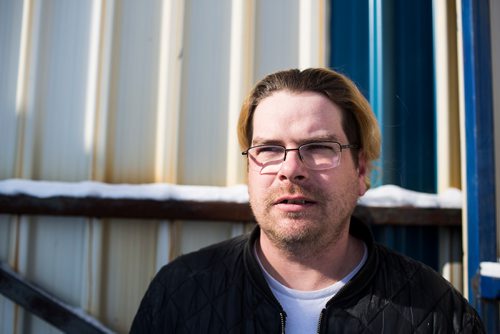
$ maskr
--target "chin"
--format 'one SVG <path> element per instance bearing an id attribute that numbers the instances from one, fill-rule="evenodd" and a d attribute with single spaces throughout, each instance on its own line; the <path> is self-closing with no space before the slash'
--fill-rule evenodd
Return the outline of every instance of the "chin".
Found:
<path id="1" fill-rule="evenodd" d="M 276 244 L 288 248 L 292 248 L 297 245 L 315 244 L 319 241 L 322 234 L 318 229 L 311 228 L 310 223 L 299 223 L 295 221 L 284 223 L 288 226 L 281 226 L 278 228 L 273 228 L 267 229 L 261 227 L 263 231 L 268 237 L 271 240 Z"/>

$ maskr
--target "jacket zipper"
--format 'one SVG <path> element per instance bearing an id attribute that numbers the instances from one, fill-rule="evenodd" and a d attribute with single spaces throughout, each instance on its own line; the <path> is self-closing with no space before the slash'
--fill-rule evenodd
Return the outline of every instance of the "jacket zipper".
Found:
<path id="1" fill-rule="evenodd" d="M 285 334 L 286 317 L 286 314 L 284 312 L 280 312 L 281 328 L 281 333 L 284 334 Z"/>
<path id="2" fill-rule="evenodd" d="M 317 326 L 317 332 L 318 334 L 320 333 L 321 325 L 321 324 L 325 310 L 326 309 L 322 309 L 322 311 L 320 313 Z"/>

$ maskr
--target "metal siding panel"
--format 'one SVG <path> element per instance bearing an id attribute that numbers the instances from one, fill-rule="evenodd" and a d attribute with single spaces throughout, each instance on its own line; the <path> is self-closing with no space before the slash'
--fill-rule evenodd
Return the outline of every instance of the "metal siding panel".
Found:
<path id="1" fill-rule="evenodd" d="M 161 3 L 157 1 L 142 2 L 130 1 L 116 3 L 115 10 L 114 43 L 110 98 L 110 120 L 108 128 L 107 147 L 108 157 L 105 177 L 107 182 L 118 182 L 141 183 L 154 181 L 155 163 L 155 147 L 157 114 L 156 110 L 159 55 L 158 47 L 160 35 Z"/>
<path id="2" fill-rule="evenodd" d="M 178 183 L 183 184 L 214 185 L 225 185 L 226 180 L 227 128 L 227 118 L 228 100 L 226 95 L 229 90 L 229 70 L 230 51 L 231 1 L 219 1 L 217 6 L 213 6 L 213 2 L 207 1 L 188 2 L 186 9 L 185 32 L 185 45 L 183 51 L 183 68 L 182 99 L 181 106 L 178 174 Z M 203 172 L 200 172 L 200 166 L 203 166 Z"/>
<path id="3" fill-rule="evenodd" d="M 35 158 L 32 165 L 34 178 L 49 180 L 59 180 L 76 181 L 88 178 L 88 164 L 89 160 L 84 147 L 84 135 L 82 126 L 85 122 L 84 115 L 87 73 L 87 53 L 89 36 L 88 25 L 90 18 L 90 5 L 86 3 L 74 2 L 67 2 L 57 5 L 49 1 L 42 7 L 40 39 L 42 42 L 38 54 L 39 63 L 37 77 L 35 114 L 37 126 L 34 133 L 35 149 Z"/>
<path id="4" fill-rule="evenodd" d="M 232 236 L 232 223 L 221 223 L 204 221 L 204 222 L 191 221 L 181 226 L 181 230 L 179 255 L 184 254 L 227 239 Z"/>
<path id="5" fill-rule="evenodd" d="M 115 183 L 146 183 L 165 180 L 163 178 L 176 173 L 174 163 L 159 164 L 157 159 L 170 151 L 177 142 L 175 133 L 164 132 L 170 128 L 176 128 L 178 124 L 171 124 L 179 110 L 171 109 L 158 110 L 160 106 L 175 105 L 174 101 L 167 101 L 162 105 L 158 94 L 168 94 L 161 90 L 178 83 L 170 81 L 175 75 L 162 78 L 171 68 L 168 62 L 172 56 L 168 51 L 159 48 L 164 47 L 163 39 L 175 40 L 176 36 L 164 35 L 163 24 L 171 23 L 161 21 L 172 17 L 164 17 L 163 1 L 151 0 L 143 2 L 129 1 L 115 2 L 113 7 L 111 30 L 108 43 L 112 43 L 108 63 L 105 58 L 104 71 L 109 71 L 109 77 L 105 79 L 110 87 L 105 90 L 107 102 L 101 112 L 107 113 L 104 138 L 97 138 L 100 142 L 100 148 L 96 148 L 96 155 L 105 153 L 94 172 L 102 177 L 103 181 Z M 159 223 L 155 221 L 125 220 L 100 220 L 96 226 L 99 231 L 93 233 L 96 244 L 90 248 L 101 247 L 101 264 L 90 263 L 93 269 L 100 272 L 90 277 L 92 284 L 99 284 L 97 288 L 89 287 L 93 296 L 91 300 L 93 312 L 109 326 L 120 332 L 127 332 L 143 295 L 157 268 L 156 257 Z M 155 144 L 162 132 L 165 143 Z M 100 255 L 94 252 L 93 260 Z"/>
<path id="6" fill-rule="evenodd" d="M 326 66 L 325 53 L 326 32 L 325 22 L 327 15 L 326 16 L 325 4 L 326 0 L 299 0 L 299 18 L 298 22 L 299 28 L 299 33 L 298 40 L 299 44 L 298 48 L 299 52 L 299 61 L 298 68 L 303 69 L 313 67 L 322 67 Z"/>
<path id="7" fill-rule="evenodd" d="M 329 66 L 334 69 L 348 75 L 358 86 L 367 99 L 369 97 L 369 89 L 370 85 L 369 78 L 369 8 L 367 0 L 344 1 L 340 0 L 332 0 L 330 6 L 330 49 Z"/>
<path id="8" fill-rule="evenodd" d="M 24 333 L 36 333 L 36 334 L 40 333 L 49 334 L 63 334 L 63 332 L 44 321 L 34 316 L 26 315 L 24 320 L 24 324 L 22 328 L 19 332 Z"/>
<path id="9" fill-rule="evenodd" d="M 395 157 L 400 178 L 397 184 L 406 188 L 426 192 L 436 192 L 435 128 L 433 63 L 432 16 L 432 4 L 430 0 L 425 1 L 411 2 L 397 1 L 395 11 L 395 24 L 394 28 L 395 36 L 395 94 L 392 98 L 396 120 L 396 146 Z"/>
<path id="10" fill-rule="evenodd" d="M 87 73 L 88 26 L 91 4 L 84 2 L 66 2 L 59 4 L 45 0 L 43 4 L 37 3 L 32 10 L 32 16 L 25 17 L 30 23 L 28 56 L 25 64 L 29 70 L 21 80 L 28 80 L 23 86 L 22 98 L 23 107 L 21 111 L 26 118 L 26 125 L 20 128 L 19 138 L 23 138 L 22 146 L 17 149 L 24 154 L 20 168 L 22 176 L 51 180 L 61 180 L 74 181 L 88 178 L 89 171 L 89 160 L 84 147 L 84 137 L 83 128 Z M 85 233 L 81 226 L 85 219 L 54 219 L 40 216 L 22 224 L 24 232 L 19 235 L 19 262 L 15 265 L 31 280 L 76 306 L 82 307 L 83 268 Z M 56 332 L 53 328 L 34 317 L 21 311 L 18 318 L 20 331 L 43 333 Z"/>
<path id="11" fill-rule="evenodd" d="M 460 143 L 459 107 L 458 84 L 457 28 L 456 15 L 455 1 L 438 1 L 434 0 L 433 6 L 434 66 L 435 92 L 436 127 L 437 145 L 436 151 L 437 173 L 437 191 L 441 192 L 451 187 L 461 188 Z"/>
<path id="12" fill-rule="evenodd" d="M 482 302 L 473 287 L 473 279 L 477 273 L 480 261 L 497 261 L 496 230 L 495 181 L 493 122 L 492 75 L 490 35 L 489 6 L 489 1 L 463 0 L 462 5 L 462 24 L 464 63 L 465 118 L 466 157 L 467 203 L 467 226 L 469 299 L 482 316 L 489 331 L 498 333 L 499 327 L 499 310 L 498 303 L 492 303 Z"/>
<path id="13" fill-rule="evenodd" d="M 500 92 L 500 20 L 498 19 L 500 16 L 500 1 L 490 1 L 491 44 L 491 48 L 492 54 L 491 58 L 492 62 L 492 92 Z M 500 175 L 500 98 L 500 94 L 498 93 L 493 94 L 493 107 L 494 129 L 494 133 L 495 161 L 495 175 Z M 497 258 L 500 258 L 500 210 L 496 210 L 497 242 Z M 500 177 L 496 177 L 496 207 L 500 209 Z"/>
<path id="14" fill-rule="evenodd" d="M 81 307 L 83 279 L 83 244 L 84 240 L 82 231 L 86 220 L 85 218 L 35 217 L 28 222 L 26 233 L 20 236 L 23 240 L 19 247 L 25 250 L 19 256 L 23 258 L 20 270 L 28 279 L 47 291 L 57 296 L 69 304 Z M 57 329 L 32 315 L 22 311 L 19 325 L 22 332 L 31 333 L 61 333 Z"/>
<path id="15" fill-rule="evenodd" d="M 15 176 L 17 138 L 18 116 L 19 118 L 16 102 L 16 91 L 19 63 L 21 38 L 22 14 L 23 3 L 20 1 L 0 1 L 0 39 L 2 47 L 0 47 L 0 141 L 3 145 L 0 145 L 0 179 L 7 178 Z"/>
<path id="16" fill-rule="evenodd" d="M 185 9 L 182 82 L 180 108 L 177 180 L 178 184 L 205 185 L 226 185 L 228 142 L 228 108 L 229 100 L 226 93 L 230 91 L 229 82 L 230 78 L 229 67 L 231 56 L 231 1 L 219 1 L 217 7 L 210 1 L 187 1 Z M 171 238 L 171 258 L 196 249 L 205 244 L 208 235 L 218 235 L 218 240 L 227 239 L 231 234 L 226 226 L 202 226 L 192 222 L 175 222 L 173 227 L 174 231 Z"/>
<path id="17" fill-rule="evenodd" d="M 299 67 L 299 0 L 278 0 L 272 1 L 260 0 L 256 0 L 256 16 L 255 47 L 254 52 L 255 56 L 254 75 L 254 80 L 259 80 L 269 73 L 284 69 Z"/>
<path id="18" fill-rule="evenodd" d="M 431 1 L 406 3 L 408 2 L 385 0 L 375 0 L 370 2 L 362 1 L 347 2 L 339 1 L 331 1 L 331 66 L 344 72 L 353 78 L 367 94 L 370 88 L 370 99 L 380 122 L 383 139 L 383 147 L 381 160 L 379 164 L 380 171 L 375 171 L 372 177 L 373 184 L 392 183 L 422 191 L 435 192 L 434 128 L 433 85 Z M 437 269 L 437 261 L 438 233 L 436 228 L 388 227 L 374 227 L 376 238 L 388 246 L 420 260 Z M 367 19 L 361 22 L 357 19 L 365 15 Z"/>
<path id="19" fill-rule="evenodd" d="M 15 311 L 16 305 L 2 295 L 0 295 L 0 333 L 14 333 L 15 323 Z"/>
<path id="20" fill-rule="evenodd" d="M 99 317 L 108 326 L 118 332 L 128 332 L 133 319 L 143 295 L 156 272 L 156 236 L 158 232 L 159 224 L 155 221 L 141 221 L 133 219 L 117 220 L 104 221 L 104 242 L 102 270 L 103 282 L 101 297 L 101 310 Z"/>
<path id="21" fill-rule="evenodd" d="M 232 2 L 231 15 L 231 26 L 230 53 L 228 98 L 227 113 L 227 124 L 226 139 L 227 143 L 226 174 L 226 185 L 242 184 L 246 182 L 246 160 L 240 153 L 244 148 L 240 148 L 236 131 L 241 105 L 245 97 L 250 90 L 252 85 L 254 40 L 254 20 L 255 10 L 253 1 L 239 0 Z"/>
<path id="22" fill-rule="evenodd" d="M 83 253 L 85 238 L 85 226 L 87 223 L 87 218 L 45 217 L 37 217 L 30 224 L 29 248 L 25 275 L 29 280 L 37 282 L 37 285 L 56 295 L 68 304 L 76 305 L 80 305 L 82 294 L 82 279 L 84 276 L 84 269 L 82 265 L 85 254 Z"/>

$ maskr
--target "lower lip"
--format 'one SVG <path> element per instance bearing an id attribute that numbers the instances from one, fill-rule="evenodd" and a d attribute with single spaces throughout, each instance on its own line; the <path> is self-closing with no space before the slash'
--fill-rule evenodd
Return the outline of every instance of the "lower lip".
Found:
<path id="1" fill-rule="evenodd" d="M 314 207 L 314 203 L 297 204 L 297 203 L 292 204 L 284 203 L 279 203 L 274 206 L 276 207 L 280 210 L 288 212 L 298 212 L 303 211 L 312 207 L 313 205 Z"/>

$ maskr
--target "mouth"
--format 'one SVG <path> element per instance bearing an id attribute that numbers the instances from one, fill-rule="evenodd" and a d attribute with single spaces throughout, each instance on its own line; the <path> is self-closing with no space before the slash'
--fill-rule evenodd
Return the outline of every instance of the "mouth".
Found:
<path id="1" fill-rule="evenodd" d="M 300 197 L 281 197 L 274 203 L 274 207 L 278 210 L 284 213 L 291 214 L 305 213 L 305 212 L 310 210 L 316 206 L 316 202 L 308 198 Z"/>
<path id="2" fill-rule="evenodd" d="M 275 205 L 299 206 L 311 205 L 317 203 L 313 200 L 308 198 L 302 197 L 280 197 L 275 203 Z"/>
<path id="3" fill-rule="evenodd" d="M 312 204 L 315 202 L 305 199 L 284 199 L 282 200 L 277 202 L 276 204 L 292 204 L 301 205 Z"/>

